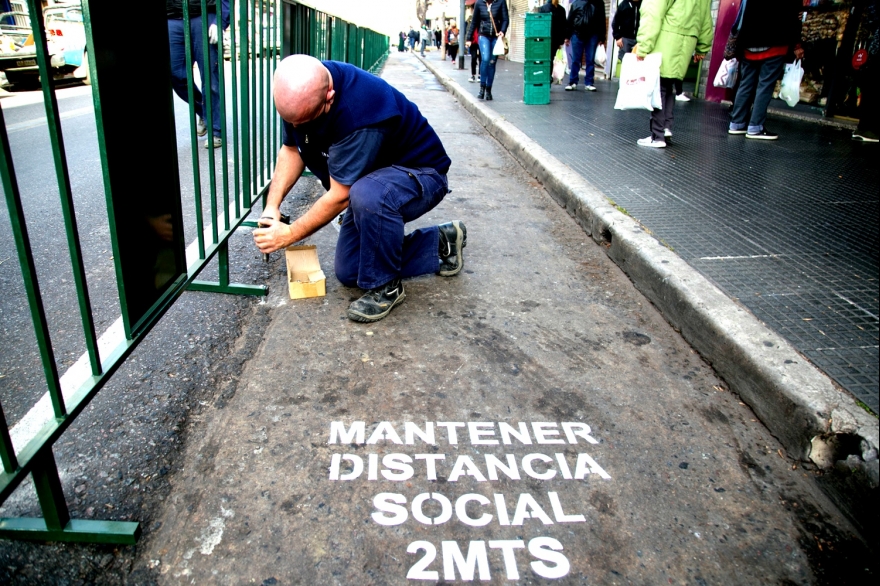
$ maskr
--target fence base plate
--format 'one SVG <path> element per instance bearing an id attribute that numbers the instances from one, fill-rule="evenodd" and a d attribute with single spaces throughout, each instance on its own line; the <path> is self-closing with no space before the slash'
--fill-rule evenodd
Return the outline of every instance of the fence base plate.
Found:
<path id="1" fill-rule="evenodd" d="M 126 545 L 135 544 L 140 535 L 141 531 L 139 523 L 133 522 L 90 520 L 70 520 L 63 529 L 49 529 L 44 519 L 40 518 L 0 518 L 0 538 L 32 540 L 58 542 L 71 542 L 121 544 Z"/>

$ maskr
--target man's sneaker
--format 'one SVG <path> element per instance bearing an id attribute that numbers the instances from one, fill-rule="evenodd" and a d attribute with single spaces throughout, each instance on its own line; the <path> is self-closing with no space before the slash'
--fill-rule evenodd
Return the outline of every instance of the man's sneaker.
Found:
<path id="1" fill-rule="evenodd" d="M 593 92 L 597 91 L 597 89 L 595 86 L 591 85 L 585 85 L 585 90 Z"/>
<path id="2" fill-rule="evenodd" d="M 577 83 L 568 85 L 564 88 L 566 92 L 567 91 L 576 91 L 577 89 Z"/>
<path id="3" fill-rule="evenodd" d="M 745 128 L 739 129 L 734 129 L 730 128 L 728 131 L 728 134 L 733 135 L 743 135 L 747 134 L 747 130 Z"/>
<path id="4" fill-rule="evenodd" d="M 764 129 L 756 133 L 747 133 L 745 137 L 750 139 L 767 140 L 778 140 L 778 135 L 774 133 L 769 132 L 765 129 Z"/>
<path id="5" fill-rule="evenodd" d="M 198 137 L 204 136 L 207 132 L 207 126 L 205 122 L 201 117 L 197 117 L 197 124 L 196 128 Z"/>
<path id="6" fill-rule="evenodd" d="M 465 225 L 460 221 L 456 220 L 438 226 L 439 232 L 439 258 L 440 262 L 439 271 L 439 275 L 446 277 L 450 277 L 458 274 L 463 267 L 463 249 L 466 245 L 467 237 L 467 233 Z"/>
<path id="7" fill-rule="evenodd" d="M 874 143 L 880 142 L 880 139 L 876 133 L 869 131 L 857 131 L 852 134 L 852 139 L 858 141 Z"/>
<path id="8" fill-rule="evenodd" d="M 650 136 L 649 137 L 638 139 L 637 144 L 640 146 L 652 148 L 666 148 L 667 144 L 665 141 L 661 141 L 655 140 Z"/>
<path id="9" fill-rule="evenodd" d="M 222 146 L 222 141 L 221 137 L 215 136 L 213 136 L 213 140 L 209 140 L 205 142 L 204 149 L 208 149 L 210 144 L 214 144 L 213 145 L 214 148 L 218 148 Z"/>
<path id="10" fill-rule="evenodd" d="M 687 102 L 691 101 L 691 97 L 690 99 L 686 94 L 682 93 L 677 95 L 676 94 L 675 100 L 678 101 L 683 102 Z"/>
<path id="11" fill-rule="evenodd" d="M 673 135 L 672 131 L 670 129 L 666 128 L 665 130 L 664 128 L 664 137 L 667 138 L 671 138 Z"/>
<path id="12" fill-rule="evenodd" d="M 476 81 L 476 77 L 475 75 L 471 75 L 468 81 L 472 83 L 475 83 Z"/>
<path id="13" fill-rule="evenodd" d="M 400 279 L 395 279 L 383 286 L 370 290 L 359 299 L 351 303 L 346 314 L 351 320 L 364 323 L 374 322 L 383 319 L 397 305 L 405 299 L 405 291 Z"/>

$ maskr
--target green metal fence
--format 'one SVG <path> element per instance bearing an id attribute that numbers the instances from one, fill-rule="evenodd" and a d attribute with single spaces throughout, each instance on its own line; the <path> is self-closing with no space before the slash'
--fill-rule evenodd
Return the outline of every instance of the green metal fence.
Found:
<path id="1" fill-rule="evenodd" d="M 266 287 L 230 283 L 228 240 L 239 227 L 257 225 L 246 219 L 267 192 L 280 142 L 280 122 L 271 101 L 271 77 L 279 60 L 290 53 L 306 53 L 319 58 L 346 61 L 375 72 L 388 54 L 389 38 L 290 0 L 229 0 L 232 24 L 219 45 L 220 65 L 216 71 L 206 66 L 206 88 L 212 75 L 220 76 L 219 104 L 209 97 L 204 118 L 210 132 L 213 109 L 222 112 L 219 147 L 208 136 L 206 160 L 202 160 L 195 109 L 192 68 L 187 68 L 189 141 L 192 182 L 180 178 L 187 173 L 179 164 L 167 42 L 161 44 L 146 64 L 138 63 L 140 80 L 132 89 L 131 72 L 126 69 L 132 47 L 130 23 L 137 22 L 142 38 L 167 39 L 168 22 L 161 2 L 136 3 L 113 0 L 81 0 L 87 44 L 85 48 L 101 157 L 101 170 L 121 313 L 119 320 L 99 337 L 97 333 L 73 197 L 50 53 L 39 0 L 27 0 L 30 17 L 70 263 L 73 270 L 79 312 L 77 329 L 81 330 L 86 352 L 80 362 L 61 375 L 44 306 L 45 285 L 38 282 L 33 245 L 27 228 L 37 220 L 25 215 L 12 152 L 0 101 L 0 170 L 2 185 L 51 408 L 34 434 L 14 442 L 0 402 L 0 505 L 31 474 L 43 514 L 42 518 L 0 518 L 0 537 L 52 541 L 134 543 L 140 533 L 139 523 L 70 519 L 52 447 L 171 305 L 188 290 L 265 296 Z M 191 63 L 196 43 L 209 55 L 208 26 L 191 39 L 189 14 L 184 13 L 186 60 Z M 159 223 L 165 240 L 155 250 L 144 246 L 139 230 Z M 217 281 L 197 280 L 200 273 L 215 256 L 218 260 Z M 143 148 L 133 147 L 129 121 L 137 114 Z M 141 156 L 150 156 L 154 172 L 143 173 Z M 208 12 L 206 0 L 200 0 L 202 20 Z M 183 208 L 193 209 L 194 218 L 184 218 Z M 132 195 L 147 194 L 150 203 L 140 200 Z"/>

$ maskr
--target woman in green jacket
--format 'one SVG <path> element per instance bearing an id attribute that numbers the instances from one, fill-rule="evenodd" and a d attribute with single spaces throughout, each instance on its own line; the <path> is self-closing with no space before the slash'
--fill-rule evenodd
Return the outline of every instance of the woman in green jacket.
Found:
<path id="1" fill-rule="evenodd" d="M 667 146 L 666 139 L 672 136 L 673 110 L 675 99 L 674 82 L 684 78 L 691 60 L 695 62 L 701 61 L 711 48 L 714 34 L 710 10 L 711 0 L 643 0 L 640 10 L 640 21 L 636 46 L 633 50 L 640 60 L 649 54 L 658 53 L 662 54 L 660 77 L 661 108 L 653 110 L 650 124 L 651 136 L 637 140 L 640 146 L 663 148 Z"/>

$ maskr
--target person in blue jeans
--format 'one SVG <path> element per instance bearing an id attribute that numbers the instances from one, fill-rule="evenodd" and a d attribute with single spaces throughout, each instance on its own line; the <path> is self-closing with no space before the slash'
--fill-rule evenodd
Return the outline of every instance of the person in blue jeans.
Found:
<path id="1" fill-rule="evenodd" d="M 568 16 L 568 24 L 572 57 L 569 84 L 565 87 L 565 91 L 573 91 L 577 89 L 582 55 L 585 60 L 585 71 L 584 88 L 589 91 L 597 91 L 594 85 L 595 73 L 595 56 L 598 45 L 603 44 L 607 33 L 604 2 L 600 0 L 576 0 L 572 3 Z"/>
<path id="2" fill-rule="evenodd" d="M 166 11 L 170 49 L 172 84 L 173 91 L 184 101 L 188 103 L 187 68 L 192 68 L 192 62 L 187 64 L 184 22 L 183 17 L 183 2 L 187 1 L 189 10 L 192 57 L 193 61 L 198 64 L 201 88 L 193 87 L 194 101 L 193 107 L 197 118 L 197 135 L 202 136 L 207 135 L 207 125 L 205 121 L 207 113 L 207 106 L 204 89 L 206 85 L 206 72 L 202 30 L 203 19 L 200 0 L 166 0 Z M 221 146 L 221 118 L 219 72 L 218 42 L 222 37 L 222 31 L 229 27 L 229 0 L 207 0 L 208 13 L 207 18 L 208 28 L 212 122 L 212 139 L 205 144 L 205 148 Z M 218 1 L 221 8 L 221 27 L 218 31 L 216 8 Z"/>
<path id="3" fill-rule="evenodd" d="M 801 0 L 779 0 L 775 2 L 758 2 L 750 0 L 745 5 L 738 23 L 739 27 L 736 43 L 739 66 L 739 83 L 730 120 L 728 133 L 732 135 L 745 135 L 748 139 L 767 140 L 778 140 L 778 135 L 764 128 L 768 108 L 777 80 L 781 77 L 785 63 L 790 61 L 790 53 L 799 60 L 804 54 L 800 45 L 801 31 L 800 12 L 803 6 Z"/>
<path id="4" fill-rule="evenodd" d="M 506 0 L 477 0 L 474 9 L 474 13 L 465 38 L 472 39 L 475 30 L 479 33 L 479 47 L 481 56 L 480 71 L 480 89 L 478 95 L 479 99 L 493 100 L 492 87 L 496 71 L 497 57 L 493 52 L 496 42 L 502 42 L 509 25 L 509 15 Z"/>
<path id="5" fill-rule="evenodd" d="M 381 320 L 406 297 L 402 279 L 428 274 L 450 277 L 461 272 L 467 233 L 464 224 L 458 220 L 405 233 L 405 224 L 420 217 L 440 203 L 448 192 L 447 174 L 451 162 L 436 132 L 412 102 L 382 79 L 352 65 L 334 61 L 321 61 L 301 53 L 283 59 L 275 72 L 273 94 L 276 108 L 283 121 L 281 146 L 260 224 L 266 226 L 253 231 L 255 244 L 264 253 L 282 249 L 311 235 L 345 211 L 336 248 L 335 275 L 343 285 L 367 290 L 363 296 L 349 305 L 346 315 L 353 321 L 370 323 Z M 280 221 L 280 204 L 307 167 L 321 182 L 327 191 L 299 218 L 289 225 Z"/>

